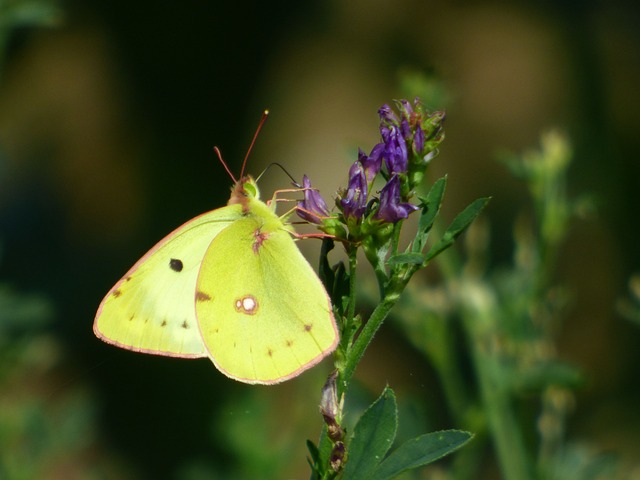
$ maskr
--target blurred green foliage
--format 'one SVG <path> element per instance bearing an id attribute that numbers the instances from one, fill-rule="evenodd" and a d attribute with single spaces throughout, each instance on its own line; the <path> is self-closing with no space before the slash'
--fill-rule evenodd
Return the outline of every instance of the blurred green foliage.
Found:
<path id="1" fill-rule="evenodd" d="M 0 477 L 10 479 L 53 478 L 52 472 L 66 470 L 68 461 L 73 470 L 78 455 L 86 451 L 93 441 L 94 404 L 88 393 L 79 388 L 63 389 L 48 377 L 55 373 L 63 354 L 62 347 L 53 335 L 48 333 L 54 314 L 51 303 L 40 295 L 17 293 L 5 283 L 0 283 L 0 446 Z"/>
<path id="2" fill-rule="evenodd" d="M 7 44 L 10 39 L 11 34 L 18 28 L 32 27 L 55 26 L 60 24 L 61 20 L 61 12 L 56 2 L 48 0 L 0 0 L 0 80 L 2 79 L 3 65 L 7 51 Z"/>

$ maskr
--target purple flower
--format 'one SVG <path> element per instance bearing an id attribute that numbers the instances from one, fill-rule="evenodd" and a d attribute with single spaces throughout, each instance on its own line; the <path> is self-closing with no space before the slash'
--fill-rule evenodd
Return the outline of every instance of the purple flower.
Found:
<path id="1" fill-rule="evenodd" d="M 402 115 L 404 119 L 410 119 L 414 112 L 413 108 L 408 100 L 404 99 L 399 100 L 400 107 L 401 105 L 403 115 Z M 419 98 L 415 98 L 414 103 L 417 107 L 419 103 Z"/>
<path id="2" fill-rule="evenodd" d="M 414 211 L 418 210 L 417 206 L 410 203 L 400 203 L 400 180 L 398 176 L 394 174 L 380 192 L 380 207 L 375 217 L 389 223 L 395 223 L 400 220 L 408 217 L 408 215 Z"/>
<path id="3" fill-rule="evenodd" d="M 368 191 L 367 182 L 364 169 L 360 162 L 355 162 L 351 167 L 349 173 L 349 184 L 345 195 L 341 198 L 339 202 L 346 219 L 350 217 L 360 219 L 364 213 L 366 205 Z"/>
<path id="4" fill-rule="evenodd" d="M 379 116 L 383 122 L 385 121 L 391 123 L 397 123 L 399 122 L 398 118 L 391 108 L 388 104 L 383 104 L 378 111 Z"/>
<path id="5" fill-rule="evenodd" d="M 364 170 L 367 182 L 371 183 L 380 170 L 382 162 L 382 157 L 385 147 L 384 143 L 375 144 L 368 157 L 360 148 L 358 154 L 358 159 Z"/>
<path id="6" fill-rule="evenodd" d="M 389 175 L 406 172 L 408 163 L 408 154 L 406 142 L 398 126 L 394 125 L 387 129 L 381 129 L 385 147 L 384 150 L 383 155 Z"/>
<path id="7" fill-rule="evenodd" d="M 400 124 L 400 130 L 404 139 L 406 140 L 410 140 L 411 138 L 411 128 L 409 122 L 406 118 L 403 118 Z"/>
<path id="8" fill-rule="evenodd" d="M 423 151 L 425 142 L 425 137 L 424 132 L 422 128 L 418 127 L 414 136 L 413 144 L 414 150 L 416 153 L 420 155 Z"/>
<path id="9" fill-rule="evenodd" d="M 300 218 L 314 224 L 323 224 L 322 219 L 328 217 L 329 213 L 327 205 L 325 201 L 319 193 L 319 192 L 311 187 L 311 183 L 306 174 L 303 178 L 304 200 L 297 203 L 297 213 Z"/>

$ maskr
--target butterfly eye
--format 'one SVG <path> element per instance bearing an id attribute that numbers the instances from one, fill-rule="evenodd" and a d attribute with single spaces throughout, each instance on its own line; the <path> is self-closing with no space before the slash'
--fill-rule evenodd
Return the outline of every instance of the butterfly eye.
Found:
<path id="1" fill-rule="evenodd" d="M 243 186 L 246 196 L 254 198 L 257 197 L 257 189 L 255 185 L 251 182 L 245 182 Z"/>

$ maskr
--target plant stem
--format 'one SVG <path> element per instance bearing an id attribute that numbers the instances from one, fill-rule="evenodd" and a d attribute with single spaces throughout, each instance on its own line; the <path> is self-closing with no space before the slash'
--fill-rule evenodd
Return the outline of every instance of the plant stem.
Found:
<path id="1" fill-rule="evenodd" d="M 511 397 L 507 384 L 508 374 L 496 335 L 499 330 L 500 312 L 490 291 L 478 282 L 463 285 L 466 307 L 463 322 L 471 350 L 471 355 L 476 373 L 482 406 L 493 441 L 504 480 L 531 480 L 532 475 L 521 430 L 514 411 Z"/>
<path id="2" fill-rule="evenodd" d="M 400 294 L 395 293 L 387 295 L 371 314 L 369 319 L 362 329 L 352 346 L 349 350 L 344 367 L 340 373 L 338 384 L 338 396 L 346 392 L 352 376 L 365 351 L 391 309 L 396 304 Z"/>
<path id="3" fill-rule="evenodd" d="M 357 268 L 357 249 L 353 248 L 349 253 L 349 304 L 346 317 L 346 322 L 353 322 L 355 316 L 356 298 L 357 274 L 356 276 Z"/>

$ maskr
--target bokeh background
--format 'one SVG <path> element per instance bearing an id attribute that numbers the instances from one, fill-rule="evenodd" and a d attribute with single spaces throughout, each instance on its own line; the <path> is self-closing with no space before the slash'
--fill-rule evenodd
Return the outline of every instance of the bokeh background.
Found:
<path id="1" fill-rule="evenodd" d="M 499 151 L 535 148 L 543 131 L 554 126 L 566 131 L 575 151 L 568 184 L 571 194 L 589 194 L 596 210 L 574 224 L 557 266 L 558 281 L 569 289 L 573 301 L 558 336 L 559 357 L 582 368 L 587 381 L 578 394 L 568 433 L 632 463 L 640 446 L 640 329 L 617 314 L 615 303 L 628 295 L 628 278 L 640 269 L 638 210 L 640 206 L 640 5 L 629 2 L 356 1 L 260 2 L 127 2 L 115 0 L 61 3 L 43 27 L 21 23 L 10 30 L 1 23 L 5 53 L 0 79 L 0 278 L 5 312 L 20 320 L 4 326 L 0 372 L 0 450 L 12 452 L 8 473 L 21 471 L 24 478 L 307 478 L 304 439 L 316 439 L 322 423 L 317 408 L 319 389 L 330 367 L 328 362 L 297 379 L 275 387 L 248 387 L 224 378 L 207 360 L 178 360 L 136 354 L 104 345 L 92 335 L 95 310 L 107 290 L 150 246 L 188 218 L 226 203 L 231 182 L 212 151 L 217 144 L 233 171 L 237 172 L 264 108 L 272 112 L 248 161 L 254 175 L 276 160 L 298 178 L 307 173 L 328 199 L 343 184 L 358 146 L 368 151 L 378 140 L 376 108 L 399 95 L 404 72 L 427 74 L 441 90 L 435 108 L 447 109 L 446 139 L 433 166 L 433 176 L 450 175 L 443 216 L 449 218 L 479 195 L 494 197 L 484 215 L 494 228 L 492 263 L 508 262 L 514 252 L 510 226 L 528 201 L 522 186 L 495 157 Z M 414 405 L 429 404 L 427 426 L 452 429 L 438 402 L 438 386 L 427 364 L 390 328 L 383 329 L 357 373 L 363 394 L 375 397 L 387 382 Z M 289 183 L 275 168 L 260 183 L 265 196 Z M 307 242 L 304 250 L 315 263 L 320 244 Z M 0 14 L 19 2 L 0 2 Z M 486 478 L 499 478 L 490 467 Z"/>

